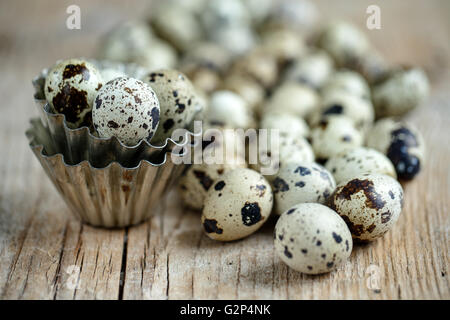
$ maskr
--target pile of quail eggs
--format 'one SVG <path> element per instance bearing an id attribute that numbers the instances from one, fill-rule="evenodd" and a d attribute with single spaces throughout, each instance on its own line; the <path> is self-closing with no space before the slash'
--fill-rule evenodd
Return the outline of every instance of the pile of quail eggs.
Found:
<path id="1" fill-rule="evenodd" d="M 289 267 L 307 274 L 318 274 L 334 270 L 350 256 L 354 241 L 374 241 L 388 232 L 399 218 L 403 205 L 403 188 L 397 180 L 412 180 L 424 166 L 424 141 L 418 129 L 399 118 L 423 103 L 429 92 L 429 80 L 420 68 L 390 66 L 371 44 L 365 34 L 349 22 L 339 21 L 318 25 L 318 12 L 311 2 L 304 0 L 182 0 L 154 2 L 149 22 L 133 21 L 119 26 L 107 35 L 101 48 L 100 58 L 141 65 L 150 71 L 143 79 L 134 79 L 110 70 L 103 75 L 87 62 L 70 60 L 58 64 L 48 75 L 45 94 L 52 107 L 75 126 L 88 124 L 91 117 L 94 128 L 101 137 L 115 136 L 127 144 L 135 144 L 142 140 L 160 141 L 169 136 L 175 128 L 182 127 L 194 119 L 203 119 L 203 130 L 213 128 L 224 132 L 228 129 L 279 129 L 280 143 L 259 151 L 268 158 L 277 153 L 276 174 L 263 175 L 261 158 L 251 164 L 244 151 L 220 164 L 192 164 L 179 181 L 180 196 L 187 207 L 201 212 L 201 222 L 206 235 L 214 240 L 231 241 L 245 238 L 258 230 L 273 215 L 277 220 L 274 232 L 275 251 Z M 213 149 L 242 144 L 235 136 L 225 134 L 213 142 Z M 193 113 L 195 104 L 202 104 L 202 114 Z M 240 149 L 248 151 L 251 141 Z"/>

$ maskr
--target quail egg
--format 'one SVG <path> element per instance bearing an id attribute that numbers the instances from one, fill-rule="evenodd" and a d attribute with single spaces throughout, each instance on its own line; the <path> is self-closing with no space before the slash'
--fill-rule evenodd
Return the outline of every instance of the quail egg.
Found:
<path id="1" fill-rule="evenodd" d="M 306 117 L 316 109 L 318 108 L 319 102 L 319 98 L 314 90 L 304 85 L 294 82 L 286 82 L 274 90 L 272 95 L 263 108 L 263 113 L 269 113 L 274 111 L 286 113 L 299 117 Z"/>
<path id="2" fill-rule="evenodd" d="M 222 72 L 226 69 L 230 62 L 231 57 L 229 53 L 218 45 L 210 42 L 204 42 L 200 43 L 197 43 L 186 52 L 180 66 L 180 70 L 186 74 L 197 89 L 198 88 L 208 93 L 215 91 L 220 85 Z"/>
<path id="3" fill-rule="evenodd" d="M 160 103 L 161 115 L 160 124 L 154 138 L 154 143 L 161 143 L 166 139 L 171 137 L 172 132 L 176 129 L 181 128 L 185 128 L 192 120 L 196 113 L 201 110 L 200 102 L 196 90 L 188 78 L 179 71 L 171 69 L 161 69 L 150 73 L 144 77 L 144 82 L 151 86 L 155 92 Z"/>
<path id="4" fill-rule="evenodd" d="M 171 68 L 175 67 L 178 61 L 177 53 L 175 49 L 168 43 L 162 40 L 154 39 L 148 47 L 141 48 L 140 50 L 135 50 L 130 53 L 131 59 L 134 62 L 150 70 L 155 70 L 165 68 Z"/>
<path id="5" fill-rule="evenodd" d="M 326 26 L 319 37 L 319 46 L 327 51 L 334 59 L 337 65 L 341 67 L 347 67 L 352 68 L 356 62 L 368 52 L 370 48 L 370 45 L 365 35 L 357 28 L 353 25 L 349 23 L 341 21 L 335 21 Z"/>
<path id="6" fill-rule="evenodd" d="M 81 59 L 69 59 L 58 63 L 49 71 L 46 77 L 44 90 L 46 99 L 53 111 L 57 113 L 64 114 L 67 124 L 74 129 L 83 126 L 90 126 L 92 123 L 92 108 L 93 102 L 98 92 L 103 85 L 103 81 L 100 73 L 93 64 Z"/>
<path id="7" fill-rule="evenodd" d="M 208 115 L 208 120 L 212 123 L 226 125 L 233 128 L 249 128 L 254 125 L 254 121 L 252 113 L 245 100 L 235 93 L 227 90 L 220 90 L 222 91 L 217 91 L 212 94 L 210 100 L 210 105 Z"/>
<path id="8" fill-rule="evenodd" d="M 222 89 L 232 91 L 236 93 L 242 97 L 246 101 L 249 108 L 257 111 L 263 102 L 265 98 L 266 93 L 264 87 L 256 81 L 248 76 L 236 74 L 229 74 L 224 80 L 222 84 Z"/>
<path id="9" fill-rule="evenodd" d="M 338 184 L 355 176 L 365 173 L 376 173 L 388 175 L 394 178 L 398 177 L 391 161 L 383 154 L 374 149 L 359 147 L 342 152 L 330 158 L 325 165 L 326 169 L 330 171 Z"/>
<path id="10" fill-rule="evenodd" d="M 323 205 L 315 203 L 301 203 L 289 209 L 281 215 L 276 224 L 274 234 L 274 243 L 276 251 L 281 260 L 294 270 L 308 274 L 317 274 L 329 272 L 335 269 L 345 262 L 349 257 L 352 251 L 353 244 L 351 234 L 343 219 L 334 211 Z"/>
<path id="11" fill-rule="evenodd" d="M 237 57 L 242 55 L 246 53 L 252 49 L 257 41 L 256 36 L 253 30 L 249 26 L 245 25 L 231 25 L 231 26 L 220 28 L 214 28 L 211 30 L 209 30 L 209 39 L 213 42 L 222 46 L 226 50 L 231 53 L 233 57 Z"/>
<path id="12" fill-rule="evenodd" d="M 167 41 L 180 50 L 186 50 L 194 43 L 199 41 L 202 36 L 202 29 L 200 24 L 194 15 L 181 7 L 172 5 L 167 2 L 161 2 L 161 4 L 154 9 L 151 21 L 153 28 L 161 38 Z"/>
<path id="13" fill-rule="evenodd" d="M 325 161 L 329 158 L 338 154 L 339 153 L 349 149 L 362 146 L 363 142 L 363 136 L 359 130 L 357 130 L 353 122 L 350 118 L 343 116 L 335 116 L 323 120 L 315 127 L 311 129 L 311 133 L 310 137 L 315 155 L 318 161 Z"/>
<path id="14" fill-rule="evenodd" d="M 208 164 L 229 163 L 233 164 L 237 161 L 245 163 L 246 141 L 245 136 L 238 133 L 234 128 L 223 126 L 213 125 L 207 122 L 203 124 L 203 134 L 202 147 L 203 151 L 201 155 L 203 162 Z"/>
<path id="15" fill-rule="evenodd" d="M 100 55 L 103 59 L 115 61 L 130 62 L 132 61 L 132 54 L 137 51 L 139 52 L 149 47 L 153 40 L 154 36 L 150 27 L 147 23 L 138 21 L 129 21 L 115 27 L 112 31 L 107 34 L 104 40 Z"/>
<path id="16" fill-rule="evenodd" d="M 184 54 L 181 64 L 183 68 L 190 69 L 194 67 L 201 67 L 209 69 L 220 73 L 226 70 L 229 65 L 231 61 L 231 57 L 230 53 L 219 45 L 212 42 L 200 42 L 202 43 L 197 43 L 189 48 Z"/>
<path id="17" fill-rule="evenodd" d="M 240 167 L 246 167 L 245 159 L 239 158 L 235 158 L 235 160 L 219 164 L 207 164 L 205 163 L 192 165 L 180 179 L 179 188 L 181 198 L 188 207 L 195 210 L 201 210 L 203 206 L 206 194 L 216 180 L 229 170 Z"/>
<path id="18" fill-rule="evenodd" d="M 283 164 L 272 183 L 275 200 L 275 214 L 281 214 L 298 203 L 319 203 L 324 204 L 328 198 L 333 192 L 336 186 L 335 181 L 331 173 L 321 166 L 315 163 L 288 162 L 290 163 Z"/>
<path id="19" fill-rule="evenodd" d="M 372 48 L 357 61 L 354 69 L 362 75 L 370 85 L 380 82 L 385 76 L 388 72 L 389 66 L 387 62 L 378 51 Z"/>
<path id="20" fill-rule="evenodd" d="M 274 111 L 273 112 L 264 114 L 261 120 L 260 125 L 260 129 L 267 129 L 269 130 L 274 129 L 279 130 L 279 134 L 282 136 L 303 137 L 307 137 L 309 133 L 309 128 L 306 122 L 303 118 L 292 116 L 291 114 Z"/>
<path id="21" fill-rule="evenodd" d="M 259 141 L 259 145 L 254 144 L 250 144 L 249 153 L 251 155 L 257 155 L 257 159 L 249 158 L 250 167 L 258 171 L 266 177 L 270 182 L 274 179 L 281 165 L 290 162 L 314 162 L 314 153 L 312 147 L 304 137 L 280 136 L 278 143 L 273 144 L 270 135 L 267 135 L 267 141 L 260 134 Z"/>
<path id="22" fill-rule="evenodd" d="M 271 188 L 269 184 L 262 175 L 255 171 L 243 168 L 237 168 L 226 173 L 215 182 L 208 192 L 205 199 L 202 216 L 201 220 L 206 233 L 211 239 L 223 241 L 228 241 L 240 239 L 248 236 L 253 233 L 261 227 L 270 215 L 273 204 L 273 196 Z"/>
<path id="23" fill-rule="evenodd" d="M 115 136 L 123 143 L 130 146 L 134 146 L 144 139 L 150 141 L 155 133 L 159 123 L 160 110 L 158 98 L 151 87 L 139 80 L 133 78 L 121 77 L 113 80 L 109 82 L 101 88 L 95 100 L 95 105 L 92 113 L 94 125 L 100 137 L 107 138 Z"/>
<path id="24" fill-rule="evenodd" d="M 268 53 L 276 58 L 279 63 L 286 63 L 297 57 L 301 56 L 305 50 L 305 45 L 301 36 L 298 35 L 298 33 L 288 28 L 282 28 L 280 29 L 270 30 L 264 33 L 262 37 L 262 41 L 261 46 L 262 50 Z"/>
<path id="25" fill-rule="evenodd" d="M 411 68 L 394 72 L 384 81 L 376 85 L 373 89 L 373 98 L 377 117 L 400 116 L 415 108 L 424 102 L 429 93 L 429 82 L 425 73 L 419 68 Z"/>
<path id="26" fill-rule="evenodd" d="M 342 71 L 335 72 L 325 83 L 321 90 L 322 94 L 326 95 L 327 92 L 330 92 L 335 90 L 342 91 L 349 94 L 354 95 L 363 99 L 368 100 L 370 99 L 370 89 L 365 79 L 361 75 L 356 72 L 347 70 L 340 70 Z"/>
<path id="27" fill-rule="evenodd" d="M 310 118 L 313 125 L 319 121 L 330 117 L 339 116 L 346 116 L 353 121 L 357 129 L 365 131 L 371 126 L 374 120 L 374 111 L 370 100 L 366 100 L 341 90 L 329 90 L 327 93 L 323 95 L 320 105 L 320 111 L 315 113 Z"/>
<path id="28" fill-rule="evenodd" d="M 425 158 L 425 142 L 420 132 L 412 125 L 404 122 L 400 122 L 388 118 L 377 121 L 373 127 L 368 133 L 366 143 L 368 147 L 376 149 L 387 156 L 393 164 L 397 173 L 398 178 L 405 180 L 411 180 L 417 175 L 424 166 Z"/>
<path id="29" fill-rule="evenodd" d="M 399 217 L 403 206 L 403 190 L 400 184 L 393 178 L 389 176 L 381 174 L 363 174 L 352 178 L 339 184 L 333 194 L 328 201 L 328 206 L 339 214 L 346 222 L 352 234 L 353 238 L 363 241 L 372 241 L 382 236 L 391 229 Z"/>
<path id="30" fill-rule="evenodd" d="M 332 73 L 334 68 L 334 63 L 332 59 L 325 51 L 316 49 L 311 51 L 304 56 L 295 59 L 286 69 L 284 76 L 285 81 L 295 81 L 310 87 L 314 89 L 318 89 L 322 86 Z"/>
<path id="31" fill-rule="evenodd" d="M 259 49 L 255 49 L 243 56 L 238 58 L 233 65 L 231 69 L 230 73 L 235 74 L 239 74 L 247 76 L 253 79 L 262 85 L 263 87 L 268 88 L 272 87 L 275 83 L 277 79 L 278 75 L 278 67 L 277 63 L 276 58 L 269 54 Z"/>

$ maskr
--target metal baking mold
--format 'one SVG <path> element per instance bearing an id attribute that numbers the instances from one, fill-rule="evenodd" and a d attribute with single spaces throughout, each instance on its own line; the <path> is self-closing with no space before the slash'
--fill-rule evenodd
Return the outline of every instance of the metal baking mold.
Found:
<path id="1" fill-rule="evenodd" d="M 56 147 L 53 143 L 49 130 L 43 126 L 39 119 L 33 119 L 32 128 L 27 131 L 31 149 L 41 164 L 50 179 L 74 215 L 84 222 L 94 226 L 111 228 L 131 226 L 144 221 L 160 210 L 164 204 L 167 191 L 180 175 L 186 166 L 182 164 L 175 164 L 172 157 L 183 157 L 184 153 L 177 155 L 165 152 L 158 155 L 159 159 L 143 159 L 133 167 L 125 167 L 115 161 L 109 163 L 106 167 L 96 168 L 87 160 L 81 162 L 74 165 L 67 163 L 63 154 L 55 152 Z"/>
<path id="2" fill-rule="evenodd" d="M 168 137 L 162 145 L 154 145 L 145 140 L 134 146 L 128 146 L 123 144 L 120 140 L 115 137 L 107 138 L 101 138 L 92 133 L 88 127 L 83 127 L 75 129 L 68 127 L 64 115 L 53 113 L 50 106 L 45 99 L 44 90 L 45 78 L 49 69 L 44 69 L 32 82 L 35 89 L 34 100 L 37 107 L 42 124 L 49 129 L 49 134 L 52 141 L 52 153 L 62 153 L 67 164 L 74 165 L 86 160 L 93 166 L 99 168 L 105 167 L 110 163 L 116 161 L 125 167 L 135 167 L 141 160 L 151 158 L 172 150 L 175 145 L 182 145 L 188 141 L 192 141 L 195 136 L 201 135 L 201 132 L 193 133 L 193 122 L 186 128 L 186 132 L 183 138 L 177 142 Z M 114 67 L 123 72 L 136 77 L 142 77 L 147 71 L 135 64 L 124 64 L 105 61 L 89 60 L 101 69 Z M 31 125 L 35 126 L 38 124 L 34 123 Z"/>

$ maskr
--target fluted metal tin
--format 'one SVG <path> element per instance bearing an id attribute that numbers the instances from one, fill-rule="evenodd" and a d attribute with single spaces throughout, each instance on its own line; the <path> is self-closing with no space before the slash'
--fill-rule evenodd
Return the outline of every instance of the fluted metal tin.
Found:
<path id="1" fill-rule="evenodd" d="M 124 227 L 140 223 L 162 208 L 168 189 L 186 167 L 173 161 L 177 157 L 184 158 L 195 146 L 195 139 L 201 132 L 194 133 L 188 130 L 179 142 L 168 138 L 163 145 L 153 145 L 146 141 L 141 141 L 138 145 L 130 147 L 123 144 L 116 138 L 99 138 L 86 127 L 72 129 L 67 126 L 64 115 L 53 113 L 45 99 L 44 88 L 46 69 L 33 82 L 35 89 L 35 100 L 41 119 L 31 119 L 31 127 L 26 133 L 32 150 L 50 179 L 73 213 L 84 222 L 94 226 L 105 227 Z M 134 65 L 121 65 L 105 62 L 91 61 L 101 68 L 115 66 L 131 76 L 141 78 L 146 71 Z M 182 154 L 172 152 L 175 146 L 184 147 Z"/>
<path id="2" fill-rule="evenodd" d="M 44 90 L 45 78 L 49 70 L 45 69 L 32 81 L 35 89 L 34 99 L 43 125 L 49 129 L 49 134 L 52 141 L 53 153 L 60 153 L 64 156 L 66 164 L 73 165 L 86 160 L 94 167 L 99 168 L 105 167 L 112 162 L 116 161 L 124 167 L 135 167 L 143 159 L 162 157 L 164 153 L 172 150 L 174 146 L 185 142 L 188 137 L 184 136 L 180 141 L 175 141 L 171 138 L 167 138 L 164 143 L 156 145 L 152 144 L 145 140 L 134 146 L 126 146 L 115 137 L 107 138 L 101 138 L 97 136 L 87 127 L 78 128 L 74 129 L 67 126 L 64 115 L 53 113 L 50 106 L 45 99 Z M 136 78 L 141 78 L 147 71 L 141 67 L 133 64 L 124 64 L 105 61 L 89 60 L 93 63 L 101 70 L 103 68 L 114 68 Z M 192 126 L 185 129 L 192 129 Z M 197 113 L 202 110 L 196 110 Z"/>
<path id="3" fill-rule="evenodd" d="M 102 168 L 96 168 L 87 160 L 71 165 L 66 162 L 62 153 L 54 153 L 56 148 L 53 143 L 49 129 L 43 126 L 39 119 L 33 119 L 32 128 L 27 131 L 31 149 L 40 162 L 45 171 L 73 213 L 84 222 L 94 226 L 107 227 L 123 227 L 137 224 L 149 218 L 152 214 L 161 209 L 168 189 L 175 180 L 179 177 L 186 165 L 175 165 L 172 157 L 181 157 L 185 154 L 163 153 L 160 159 L 143 159 L 134 167 L 125 167 L 117 162 L 113 162 Z"/>

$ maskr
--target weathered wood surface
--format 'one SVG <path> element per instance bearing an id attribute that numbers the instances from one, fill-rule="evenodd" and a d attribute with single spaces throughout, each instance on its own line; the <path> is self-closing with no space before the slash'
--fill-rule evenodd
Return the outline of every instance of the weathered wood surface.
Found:
<path id="1" fill-rule="evenodd" d="M 0 299 L 218 299 L 419 299 L 449 299 L 449 174 L 450 66 L 450 6 L 448 1 L 408 1 L 408 7 L 401 1 L 354 1 L 337 8 L 338 2 L 318 1 L 324 17 L 347 17 L 364 26 L 367 4 L 378 3 L 382 11 L 382 29 L 368 32 L 376 45 L 394 62 L 404 62 L 424 66 L 433 80 L 433 93 L 426 106 L 409 117 L 424 133 L 428 146 L 428 162 L 426 168 L 417 180 L 404 186 L 406 205 L 401 218 L 393 230 L 382 239 L 369 245 L 356 247 L 349 261 L 336 272 L 315 277 L 303 275 L 288 269 L 274 254 L 272 239 L 273 219 L 259 232 L 245 240 L 226 244 L 214 242 L 203 235 L 198 213 L 181 210 L 176 194 L 172 193 L 164 215 L 159 215 L 142 225 L 124 230 L 102 230 L 83 225 L 73 219 L 29 149 L 24 134 L 29 117 L 33 115 L 31 78 L 42 68 L 63 57 L 80 56 L 94 56 L 98 37 L 119 20 L 142 15 L 145 11 L 145 0 L 120 8 L 121 1 L 82 1 L 82 30 L 69 31 L 65 27 L 67 1 L 1 1 L 0 6 L 0 95 L 1 99 L 0 130 Z M 380 290 L 369 289 L 366 282 L 375 268 L 380 280 Z"/>

